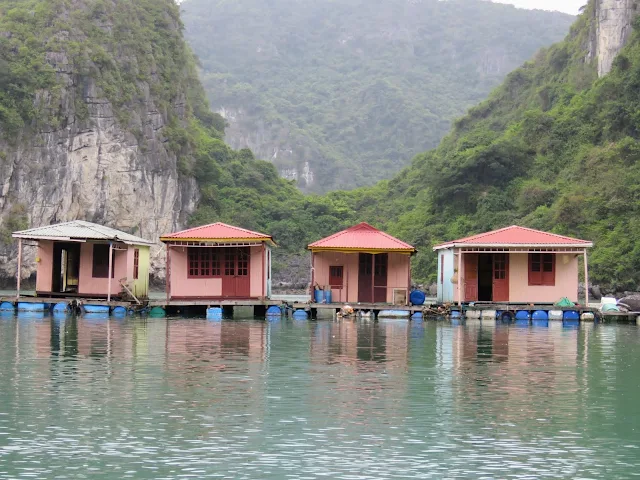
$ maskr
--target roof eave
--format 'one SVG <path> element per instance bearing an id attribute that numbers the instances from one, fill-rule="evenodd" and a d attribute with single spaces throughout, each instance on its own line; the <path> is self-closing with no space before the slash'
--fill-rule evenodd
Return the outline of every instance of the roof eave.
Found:
<path id="1" fill-rule="evenodd" d="M 345 252 L 356 253 L 361 252 L 368 253 L 366 252 L 391 253 L 402 253 L 413 254 L 418 251 L 414 248 L 383 248 L 351 247 L 332 247 L 314 246 L 308 245 L 307 249 L 313 252 L 329 251 L 340 252 Z"/>
<path id="2" fill-rule="evenodd" d="M 590 248 L 594 246 L 592 242 L 568 244 L 568 243 L 527 244 L 503 244 L 493 243 L 494 244 L 459 243 L 453 242 L 451 243 L 434 246 L 433 249 L 435 251 L 443 249 L 456 248 L 468 248 L 466 247 L 475 248 Z"/>

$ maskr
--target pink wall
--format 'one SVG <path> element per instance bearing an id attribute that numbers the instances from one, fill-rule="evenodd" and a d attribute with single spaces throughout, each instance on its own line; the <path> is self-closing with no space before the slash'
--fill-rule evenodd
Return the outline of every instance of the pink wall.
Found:
<path id="1" fill-rule="evenodd" d="M 52 288 L 53 260 L 53 242 L 49 241 L 40 241 L 38 243 L 37 258 L 39 259 L 37 262 L 36 291 L 46 292 L 50 292 Z"/>
<path id="2" fill-rule="evenodd" d="M 314 282 L 321 287 L 329 284 L 329 266 L 343 266 L 343 290 L 332 288 L 332 301 L 356 303 L 358 299 L 358 279 L 359 253 L 321 252 L 315 252 L 314 257 Z M 409 288 L 409 278 L 410 256 L 396 253 L 390 253 L 388 263 L 387 302 L 393 302 L 393 288 Z"/>
<path id="3" fill-rule="evenodd" d="M 171 263 L 171 270 L 170 297 L 192 297 L 213 298 L 222 296 L 222 278 L 188 278 L 188 270 L 187 247 L 170 247 Z M 251 246 L 250 251 L 250 297 L 255 298 L 263 296 L 263 284 L 266 280 L 263 275 L 262 260 L 262 246 Z M 266 285 L 264 292 L 266 296 Z"/>
<path id="4" fill-rule="evenodd" d="M 109 278 L 93 278 L 92 274 L 93 266 L 93 243 L 84 243 L 81 245 L 78 293 L 83 294 L 107 295 Z M 126 278 L 132 278 L 133 275 L 132 268 L 128 275 L 127 264 L 127 251 L 115 250 L 114 276 L 111 280 L 111 295 L 119 294 L 122 289 L 119 279 Z M 135 247 L 129 246 L 120 246 L 117 248 L 127 248 L 127 250 L 131 250 Z"/>
<path id="5" fill-rule="evenodd" d="M 509 302 L 529 302 L 552 303 L 563 297 L 568 297 L 572 302 L 577 302 L 578 282 L 578 257 L 574 254 L 558 254 L 556 260 L 556 271 L 555 286 L 528 286 L 528 253 L 509 253 Z M 463 256 L 461 285 L 464 289 L 464 254 Z M 454 300 L 458 301 L 458 293 L 457 282 L 454 286 Z M 456 262 L 455 266 L 457 270 L 457 254 L 454 258 Z"/>
<path id="6" fill-rule="evenodd" d="M 511 302 L 555 302 L 564 296 L 577 303 L 578 289 L 578 257 L 574 254 L 556 254 L 556 269 L 555 286 L 528 286 L 528 254 L 510 253 L 509 258 L 509 296 Z"/>

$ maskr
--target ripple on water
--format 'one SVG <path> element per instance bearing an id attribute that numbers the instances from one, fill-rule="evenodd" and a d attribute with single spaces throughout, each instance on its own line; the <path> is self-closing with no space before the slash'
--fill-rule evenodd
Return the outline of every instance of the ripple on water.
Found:
<path id="1" fill-rule="evenodd" d="M 419 478 L 622 478 L 638 472 L 637 435 L 640 419 L 635 413 L 640 391 L 635 368 L 640 358 L 640 336 L 636 327 L 587 325 L 569 331 L 554 323 L 544 328 L 524 328 L 469 321 L 456 327 L 444 322 L 294 322 L 286 320 L 273 324 L 258 320 L 213 322 L 197 319 L 152 319 L 90 320 L 70 317 L 61 321 L 46 318 L 0 321 L 0 478 L 58 478 L 87 476 L 94 478 L 315 478 L 350 479 Z"/>

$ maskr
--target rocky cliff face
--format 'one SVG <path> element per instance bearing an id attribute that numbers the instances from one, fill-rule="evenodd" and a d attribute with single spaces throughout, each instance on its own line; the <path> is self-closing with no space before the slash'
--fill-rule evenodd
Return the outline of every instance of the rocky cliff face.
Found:
<path id="1" fill-rule="evenodd" d="M 156 70 L 147 80 L 141 75 L 135 85 L 135 102 L 115 106 L 101 87 L 108 84 L 100 76 L 105 70 L 93 59 L 86 59 L 80 69 L 77 56 L 73 59 L 64 45 L 55 52 L 46 52 L 45 61 L 55 72 L 56 84 L 54 88 L 36 91 L 33 104 L 43 114 L 40 121 L 23 129 L 16 136 L 0 138 L 0 227 L 3 236 L 0 254 L 0 276 L 15 276 L 15 248 L 9 234 L 12 230 L 80 219 L 103 224 L 155 240 L 162 234 L 183 227 L 190 213 L 195 209 L 198 196 L 195 180 L 179 173 L 178 159 L 166 137 L 169 121 L 179 125 L 187 120 L 188 112 L 185 88 L 180 86 L 169 102 L 159 102 L 159 97 L 151 92 L 157 89 L 160 72 Z M 136 65 L 137 58 L 122 48 L 113 52 L 113 61 Z M 159 246 L 152 250 L 152 270 L 154 275 L 164 277 L 163 262 L 158 260 Z M 31 261 L 35 253 L 27 249 L 23 276 L 27 277 L 34 270 Z M 63 36 L 74 41 L 90 41 L 81 31 L 63 32 Z M 169 35 L 176 35 L 180 30 L 178 22 L 168 23 Z M 101 28 L 109 34 L 115 28 L 113 22 L 101 23 Z M 117 10 L 122 2 L 113 2 L 111 6 Z M 152 57 L 145 60 L 160 68 Z M 124 92 L 116 92 L 115 98 Z"/>
<path id="2" fill-rule="evenodd" d="M 631 22 L 638 13 L 639 0 L 595 0 L 593 14 L 594 18 L 589 56 L 597 59 L 598 76 L 601 77 L 609 72 L 616 56 L 626 43 L 632 30 Z"/>

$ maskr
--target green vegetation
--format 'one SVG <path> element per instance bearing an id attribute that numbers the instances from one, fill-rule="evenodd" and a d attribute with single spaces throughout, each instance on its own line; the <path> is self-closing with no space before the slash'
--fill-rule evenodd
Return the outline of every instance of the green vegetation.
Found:
<path id="1" fill-rule="evenodd" d="M 506 74 L 532 56 L 538 48 L 562 39 L 574 18 L 566 14 L 523 10 L 507 5 L 477 0 L 438 1 L 372 0 L 239 0 L 220 2 L 209 0 L 186 0 L 182 5 L 187 38 L 202 63 L 204 86 L 214 110 L 225 109 L 233 118 L 226 139 L 234 147 L 250 147 L 259 158 L 274 161 L 279 171 L 298 170 L 299 185 L 309 193 L 368 185 L 391 176 L 405 166 L 416 153 L 435 147 L 447 132 L 453 119 L 481 100 L 504 79 Z M 307 161 L 314 175 L 314 183 L 309 185 L 299 177 Z"/>

